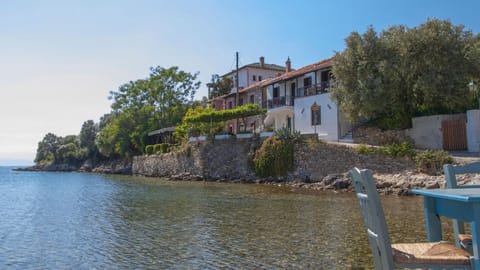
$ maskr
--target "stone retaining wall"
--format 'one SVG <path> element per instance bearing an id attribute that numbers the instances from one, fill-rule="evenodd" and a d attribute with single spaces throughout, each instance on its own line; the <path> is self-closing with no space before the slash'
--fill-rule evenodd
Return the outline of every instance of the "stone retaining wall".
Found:
<path id="1" fill-rule="evenodd" d="M 362 155 L 355 153 L 351 147 L 343 145 L 320 143 L 300 143 L 296 144 L 294 153 L 295 167 L 295 176 L 308 182 L 319 182 L 329 175 L 345 173 L 354 167 L 370 169 L 377 173 L 398 173 L 415 169 L 415 164 L 413 161 L 404 159 L 394 159 L 376 155 Z"/>
<path id="2" fill-rule="evenodd" d="M 373 127 L 360 127 L 354 130 L 354 142 L 360 144 L 379 145 L 383 145 L 397 143 L 397 144 L 401 143 L 405 141 L 412 142 L 413 144 L 413 140 L 409 136 L 407 130 L 388 130 L 382 131 L 381 129 Z"/>
<path id="3" fill-rule="evenodd" d="M 233 138 L 226 140 L 216 140 L 212 142 L 206 142 L 190 143 L 178 151 L 160 155 L 140 156 L 134 158 L 133 165 L 133 173 L 138 175 L 177 178 L 175 176 L 199 179 L 212 180 L 227 179 L 225 180 L 247 179 L 251 179 L 254 175 L 249 162 L 248 154 L 251 144 L 250 140 L 238 140 Z"/>
<path id="4" fill-rule="evenodd" d="M 220 141 L 193 143 L 189 144 L 179 151 L 161 155 L 141 156 L 135 158 L 133 164 L 133 173 L 148 176 L 179 178 L 183 177 L 208 180 L 259 180 L 255 177 L 248 153 L 255 142 L 250 140 L 242 140 L 230 139 Z M 404 159 L 392 159 L 374 155 L 360 155 L 355 153 L 352 148 L 343 145 L 331 144 L 319 142 L 312 142 L 308 143 L 296 143 L 294 152 L 295 168 L 293 173 L 287 177 L 270 181 L 289 181 L 298 180 L 306 182 L 320 182 L 326 177 L 333 174 L 344 174 L 354 167 L 371 169 L 377 173 L 392 173 L 415 169 L 415 164 L 411 161 Z"/>

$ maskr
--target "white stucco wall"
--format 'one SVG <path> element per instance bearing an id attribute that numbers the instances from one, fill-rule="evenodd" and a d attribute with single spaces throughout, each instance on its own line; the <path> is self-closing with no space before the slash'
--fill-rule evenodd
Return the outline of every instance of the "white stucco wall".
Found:
<path id="1" fill-rule="evenodd" d="M 263 81 L 264 80 L 270 78 L 276 77 L 278 73 L 282 73 L 284 72 L 265 69 L 246 67 L 248 68 L 243 68 L 239 70 L 239 80 L 238 82 L 240 87 L 243 88 L 247 87 L 258 82 L 259 82 L 259 76 L 261 76 Z M 235 84 L 235 73 L 232 73 L 230 77 Z M 236 88 L 234 86 L 231 90 L 231 94 L 232 93 L 236 92 Z M 253 81 L 253 75 L 257 76 L 256 77 L 256 81 Z"/>
<path id="2" fill-rule="evenodd" d="M 465 114 L 457 114 L 455 115 L 438 115 L 418 117 L 412 118 L 412 128 L 408 130 L 409 136 L 414 140 L 416 147 L 420 148 L 429 149 L 443 149 L 442 132 L 442 126 L 441 124 L 443 120 L 450 120 L 465 119 Z"/>
<path id="3" fill-rule="evenodd" d="M 338 119 L 337 106 L 330 98 L 330 93 L 299 98 L 295 99 L 294 109 L 295 121 L 294 120 L 295 130 L 299 130 L 303 134 L 310 134 L 315 133 L 319 134 L 319 139 L 325 140 L 336 141 L 339 139 L 338 130 Z M 317 105 L 321 106 L 321 124 L 315 127 L 311 125 L 311 106 L 316 102 Z"/>
<path id="4" fill-rule="evenodd" d="M 264 80 L 270 78 L 276 77 L 278 73 L 283 73 L 282 71 L 278 71 L 268 70 L 253 68 L 249 67 L 248 70 L 248 82 L 247 80 L 248 85 L 246 86 L 259 82 L 259 76 L 261 76 L 263 81 Z M 256 75 L 256 81 L 253 81 L 253 75 Z M 239 85 L 243 86 L 242 84 Z"/>
<path id="5" fill-rule="evenodd" d="M 294 118 L 293 111 L 284 108 L 280 110 L 275 112 L 274 114 L 270 113 L 271 117 L 272 115 L 274 119 L 274 125 L 273 125 L 275 129 L 279 129 L 281 128 L 288 127 L 288 120 L 286 119 L 290 118 L 292 122 L 291 123 L 292 127 L 291 125 L 292 130 L 294 127 Z"/>
<path id="6" fill-rule="evenodd" d="M 312 85 L 314 85 L 316 84 L 315 77 L 315 72 L 310 72 L 305 74 L 301 76 L 300 76 L 297 78 L 298 84 L 297 88 L 300 88 L 305 87 L 304 83 L 304 79 L 310 77 L 312 82 Z"/>
<path id="7" fill-rule="evenodd" d="M 467 123 L 466 127 L 467 135 L 467 141 L 468 151 L 471 152 L 480 152 L 480 110 L 471 110 L 467 111 Z"/>

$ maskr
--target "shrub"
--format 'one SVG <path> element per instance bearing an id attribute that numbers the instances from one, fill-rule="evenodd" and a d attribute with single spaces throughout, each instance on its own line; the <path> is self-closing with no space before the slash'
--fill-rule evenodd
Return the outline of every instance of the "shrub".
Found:
<path id="1" fill-rule="evenodd" d="M 407 157 L 412 159 L 414 158 L 416 153 L 413 147 L 410 143 L 406 142 L 404 142 L 400 144 L 391 144 L 381 147 L 380 148 L 383 154 L 390 157 Z"/>
<path id="2" fill-rule="evenodd" d="M 449 163 L 453 163 L 453 159 L 451 155 L 447 152 L 442 150 L 427 150 L 417 154 L 415 158 L 417 169 L 422 172 L 433 175 L 439 174 L 442 170 L 443 164 Z"/>
<path id="3" fill-rule="evenodd" d="M 393 158 L 406 157 L 412 159 L 414 158 L 416 153 L 412 145 L 406 141 L 401 144 L 392 144 L 384 146 L 378 147 L 373 147 L 363 144 L 354 147 L 353 149 L 356 153 L 361 154 L 377 154 Z"/>
<path id="4" fill-rule="evenodd" d="M 356 153 L 361 154 L 374 154 L 375 152 L 374 147 L 371 147 L 365 144 L 361 144 L 357 146 L 352 147 L 354 148 L 353 149 Z"/>
<path id="5" fill-rule="evenodd" d="M 192 154 L 192 148 L 191 144 L 187 143 L 183 143 L 179 145 L 176 145 L 170 149 L 177 155 L 175 156 L 185 156 L 190 157 Z"/>
<path id="6" fill-rule="evenodd" d="M 162 153 L 162 154 L 167 152 L 167 145 L 165 143 L 161 143 L 163 144 L 160 144 L 160 153 Z"/>
<path id="7" fill-rule="evenodd" d="M 255 174 L 260 177 L 277 176 L 282 176 L 286 175 L 293 170 L 293 145 L 292 141 L 283 141 L 278 139 L 275 135 L 264 140 L 262 145 L 257 151 L 255 155 L 254 160 Z"/>
<path id="8" fill-rule="evenodd" d="M 275 131 L 275 136 L 279 139 L 283 141 L 290 140 L 294 140 L 298 141 L 301 139 L 301 135 L 300 131 L 293 131 L 293 132 L 289 129 L 285 127 L 280 128 Z"/>
<path id="9" fill-rule="evenodd" d="M 146 154 L 150 155 L 153 154 L 161 154 L 170 152 L 170 151 L 173 147 L 173 145 L 168 143 L 162 143 L 160 144 L 150 145 L 146 146 L 145 150 Z"/>
<path id="10" fill-rule="evenodd" d="M 172 148 L 172 145 L 168 143 L 163 143 L 161 144 L 160 145 L 161 153 L 166 153 L 170 152 L 171 146 Z"/>
<path id="11" fill-rule="evenodd" d="M 152 145 L 147 145 L 145 148 L 145 153 L 148 155 L 152 155 L 154 152 L 154 146 Z"/>
<path id="12" fill-rule="evenodd" d="M 161 144 L 155 144 L 154 147 L 153 151 L 155 155 L 156 154 L 160 154 L 161 152 Z"/>

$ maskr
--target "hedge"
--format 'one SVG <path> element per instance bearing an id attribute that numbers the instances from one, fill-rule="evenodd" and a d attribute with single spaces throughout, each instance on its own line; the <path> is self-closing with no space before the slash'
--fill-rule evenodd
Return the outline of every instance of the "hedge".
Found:
<path id="1" fill-rule="evenodd" d="M 170 151 L 173 145 L 168 143 L 160 143 L 162 144 L 147 145 L 145 148 L 145 153 L 149 155 L 154 154 L 159 154 L 171 152 Z"/>
<path id="2" fill-rule="evenodd" d="M 183 121 L 190 123 L 197 123 L 216 122 L 220 122 L 240 118 L 262 114 L 267 110 L 260 108 L 258 104 L 246 104 L 248 105 L 241 106 L 234 109 L 227 110 L 211 111 L 204 112 L 197 114 L 185 117 Z"/>

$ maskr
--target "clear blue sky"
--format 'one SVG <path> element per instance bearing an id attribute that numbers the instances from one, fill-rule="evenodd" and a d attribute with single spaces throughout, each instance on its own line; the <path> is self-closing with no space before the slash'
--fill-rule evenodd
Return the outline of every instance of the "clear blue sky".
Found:
<path id="1" fill-rule="evenodd" d="M 455 24 L 462 24 L 475 33 L 480 32 L 480 1 L 409 0 L 387 1 L 376 0 L 348 1 L 225 0 L 125 1 L 60 1 L 4 1 L 0 9 L 0 165 L 32 163 L 38 142 L 48 131 L 60 136 L 78 134 L 83 121 L 92 119 L 97 122 L 100 116 L 110 111 L 109 91 L 115 90 L 123 83 L 148 76 L 149 67 L 160 65 L 164 67 L 177 66 L 186 71 L 199 72 L 202 85 L 196 98 L 206 95 L 205 83 L 210 80 L 211 74 L 229 72 L 234 66 L 234 52 L 239 51 L 241 64 L 256 62 L 259 56 L 264 56 L 266 62 L 283 65 L 287 57 L 291 57 L 293 69 L 333 56 L 333 52 L 343 50 L 345 38 L 353 31 L 364 32 L 370 24 L 378 31 L 393 25 L 402 24 L 413 27 L 425 22 L 427 18 L 449 19 Z"/>

